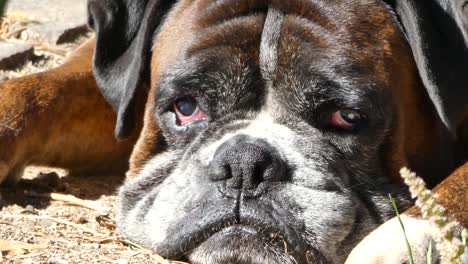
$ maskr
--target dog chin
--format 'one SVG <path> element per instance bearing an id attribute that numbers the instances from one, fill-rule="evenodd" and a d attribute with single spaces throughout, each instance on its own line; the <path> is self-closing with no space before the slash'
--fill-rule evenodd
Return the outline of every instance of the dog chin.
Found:
<path id="1" fill-rule="evenodd" d="M 247 264 L 262 263 L 297 263 L 293 256 L 288 254 L 288 247 L 285 241 L 280 237 L 274 234 L 268 236 L 259 233 L 253 228 L 246 226 L 237 225 L 229 227 L 214 234 L 192 251 L 188 256 L 189 262 L 195 264 L 202 263 L 207 264 L 216 263 L 220 264 L 225 263 Z"/>

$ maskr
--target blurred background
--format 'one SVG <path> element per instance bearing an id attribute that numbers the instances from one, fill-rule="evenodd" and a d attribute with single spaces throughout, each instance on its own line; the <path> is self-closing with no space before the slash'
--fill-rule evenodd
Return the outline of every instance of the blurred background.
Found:
<path id="1" fill-rule="evenodd" d="M 0 12 L 2 16 L 0 23 L 0 81 L 18 77 L 28 74 L 42 71 L 61 64 L 69 53 L 90 36 L 90 31 L 87 26 L 86 0 L 8 0 L 10 1 L 0 0 Z"/>

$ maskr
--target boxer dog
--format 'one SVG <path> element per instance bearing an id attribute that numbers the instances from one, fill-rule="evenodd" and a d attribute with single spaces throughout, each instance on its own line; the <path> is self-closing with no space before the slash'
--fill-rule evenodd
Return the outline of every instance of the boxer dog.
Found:
<path id="1" fill-rule="evenodd" d="M 6 82 L 0 88 L 0 178 L 4 183 L 15 184 L 27 164 L 61 165 L 74 171 L 99 170 L 127 170 L 128 179 L 119 192 L 118 226 L 122 235 L 171 259 L 187 260 L 193 263 L 343 263 L 353 248 L 372 230 L 377 229 L 357 246 L 347 263 L 382 263 L 388 261 L 406 262 L 406 251 L 400 228 L 391 220 L 377 228 L 395 214 L 387 197 L 390 192 L 402 210 L 411 206 L 411 199 L 398 174 L 399 168 L 406 166 L 417 172 L 440 194 L 440 201 L 462 224 L 467 225 L 466 191 L 467 183 L 468 95 L 467 2 L 452 0 L 399 0 L 386 2 L 379 0 L 336 1 L 314 0 L 266 1 L 254 0 L 89 0 L 90 24 L 97 36 L 74 53 L 66 64 L 54 70 Z M 409 214 L 404 217 L 416 257 L 423 256 L 434 230 L 428 223 Z M 129 165 L 125 161 L 131 153 Z"/>

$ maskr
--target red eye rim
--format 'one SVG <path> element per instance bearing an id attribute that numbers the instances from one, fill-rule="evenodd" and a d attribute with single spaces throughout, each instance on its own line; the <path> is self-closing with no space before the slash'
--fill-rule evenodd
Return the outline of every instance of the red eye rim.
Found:
<path id="1" fill-rule="evenodd" d="M 190 123 L 195 121 L 199 121 L 207 119 L 207 117 L 206 113 L 201 110 L 198 104 L 197 103 L 196 108 L 193 113 L 189 116 L 187 116 L 183 114 L 178 110 L 176 102 L 173 105 L 173 110 L 176 115 L 177 120 L 176 121 L 177 125 L 182 126 Z"/>
<path id="2" fill-rule="evenodd" d="M 330 118 L 329 122 L 329 126 L 335 128 L 344 129 L 342 130 L 350 131 L 354 130 L 359 123 L 361 121 L 362 121 L 363 116 L 356 111 L 352 110 L 339 110 L 335 112 L 334 112 Z M 350 116 L 346 117 L 345 116 L 346 114 Z"/>

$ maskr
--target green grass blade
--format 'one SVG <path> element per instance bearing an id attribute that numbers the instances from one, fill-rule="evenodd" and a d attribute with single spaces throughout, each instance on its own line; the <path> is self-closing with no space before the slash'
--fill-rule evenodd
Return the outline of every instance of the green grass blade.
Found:
<path id="1" fill-rule="evenodd" d="M 6 0 L 0 0 L 0 18 L 3 17 L 6 5 Z"/>
<path id="2" fill-rule="evenodd" d="M 410 264 L 414 264 L 414 261 L 412 252 L 411 247 L 407 238 L 405 228 L 400 217 L 400 215 L 395 201 L 391 195 L 390 193 L 389 196 L 389 197 L 393 207 L 396 213 L 396 215 L 400 224 L 401 228 L 402 228 L 405 240 L 409 258 L 409 262 Z"/>
<path id="3" fill-rule="evenodd" d="M 428 264 L 432 264 L 432 240 L 430 240 L 429 243 L 428 250 L 426 256 L 426 263 Z"/>
<path id="4" fill-rule="evenodd" d="M 468 247 L 468 229 L 464 228 L 462 232 L 462 242 L 465 247 Z"/>

